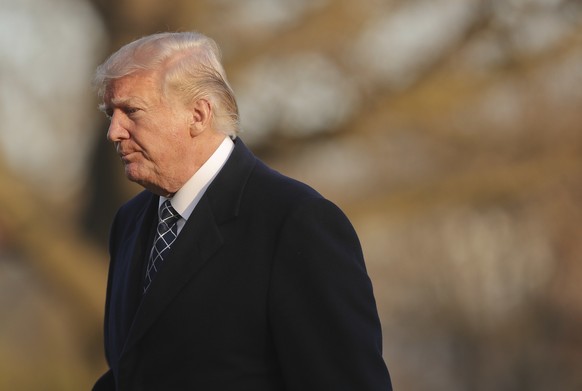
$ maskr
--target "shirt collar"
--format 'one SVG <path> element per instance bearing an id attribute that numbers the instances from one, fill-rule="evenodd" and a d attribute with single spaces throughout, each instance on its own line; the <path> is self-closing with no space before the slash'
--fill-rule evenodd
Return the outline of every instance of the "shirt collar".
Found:
<path id="1" fill-rule="evenodd" d="M 234 147 L 234 144 L 230 137 L 226 137 L 223 141 L 211 156 L 198 170 L 183 186 L 171 199 L 171 203 L 174 208 L 181 216 L 184 220 L 188 220 L 191 214 L 206 190 L 228 159 Z M 168 198 L 160 197 L 159 203 L 161 204 Z"/>

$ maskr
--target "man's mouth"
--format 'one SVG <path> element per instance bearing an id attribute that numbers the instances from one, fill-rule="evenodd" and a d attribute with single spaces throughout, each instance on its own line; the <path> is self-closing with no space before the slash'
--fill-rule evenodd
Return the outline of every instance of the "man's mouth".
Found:
<path id="1" fill-rule="evenodd" d="M 130 163 L 132 159 L 132 155 L 133 155 L 137 152 L 120 152 L 119 154 L 120 158 L 124 164 Z"/>

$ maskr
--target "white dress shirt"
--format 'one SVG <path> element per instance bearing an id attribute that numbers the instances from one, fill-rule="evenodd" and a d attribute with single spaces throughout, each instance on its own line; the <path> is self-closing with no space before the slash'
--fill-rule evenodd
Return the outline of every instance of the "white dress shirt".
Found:
<path id="1" fill-rule="evenodd" d="M 181 216 L 177 223 L 178 235 L 188 219 L 209 185 L 220 171 L 228 159 L 234 147 L 234 143 L 228 136 L 223 141 L 213 154 L 183 186 L 180 190 L 178 190 L 170 200 L 173 207 Z M 169 198 L 160 197 L 159 206 Z"/>

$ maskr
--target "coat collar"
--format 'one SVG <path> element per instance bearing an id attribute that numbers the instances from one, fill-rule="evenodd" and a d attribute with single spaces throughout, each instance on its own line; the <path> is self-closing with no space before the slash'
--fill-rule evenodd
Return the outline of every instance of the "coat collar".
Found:
<path id="1" fill-rule="evenodd" d="M 241 202 L 248 179 L 258 160 L 239 138 L 234 140 L 235 146 L 230 156 L 222 170 L 208 188 L 206 194 L 209 203 L 218 224 L 223 223 L 231 218 L 238 216 Z"/>

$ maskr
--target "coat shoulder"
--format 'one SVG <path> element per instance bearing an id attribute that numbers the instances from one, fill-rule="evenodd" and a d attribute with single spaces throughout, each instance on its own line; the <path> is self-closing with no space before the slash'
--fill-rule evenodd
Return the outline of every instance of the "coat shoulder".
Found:
<path id="1" fill-rule="evenodd" d="M 286 205 L 291 206 L 297 203 L 300 203 L 308 199 L 323 199 L 323 196 L 311 186 L 298 180 L 285 175 L 271 168 L 259 161 L 250 179 L 249 188 L 257 197 L 265 197 L 272 202 L 277 203 L 279 207 Z"/>

